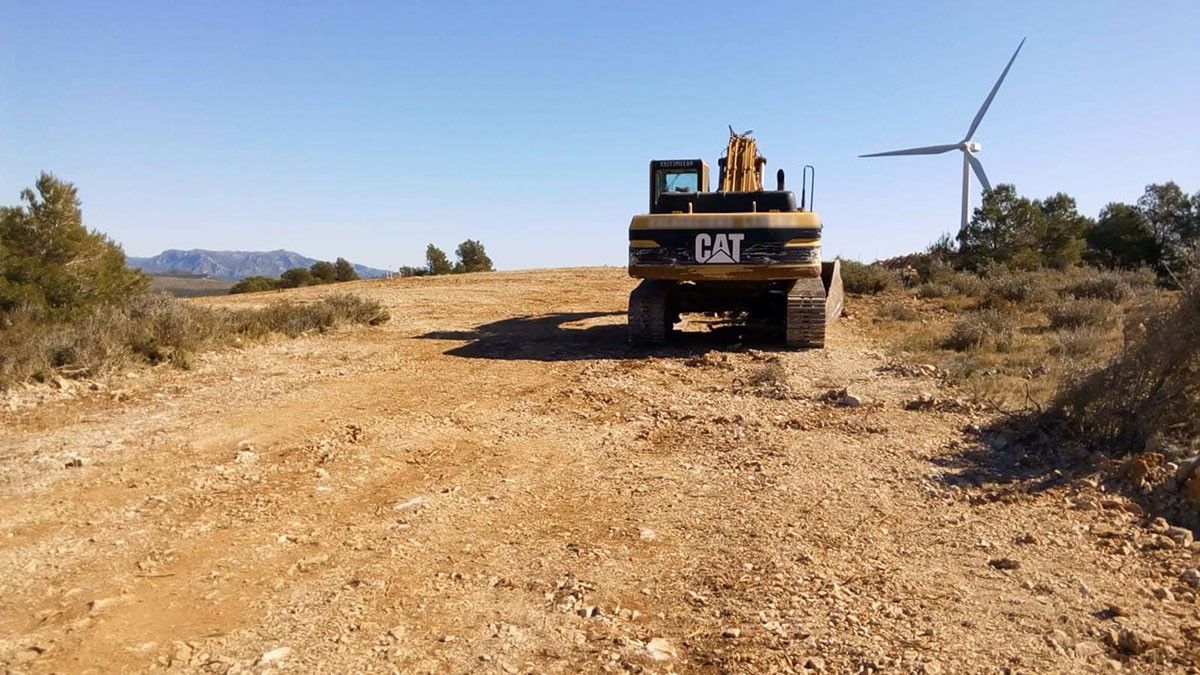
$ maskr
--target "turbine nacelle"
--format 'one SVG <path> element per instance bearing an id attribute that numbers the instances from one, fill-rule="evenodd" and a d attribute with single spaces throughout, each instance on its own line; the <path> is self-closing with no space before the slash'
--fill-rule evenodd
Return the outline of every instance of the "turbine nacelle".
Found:
<path id="1" fill-rule="evenodd" d="M 970 153 L 976 153 L 981 151 L 982 147 L 979 142 L 971 141 L 964 141 L 959 147 L 964 151 Z"/>

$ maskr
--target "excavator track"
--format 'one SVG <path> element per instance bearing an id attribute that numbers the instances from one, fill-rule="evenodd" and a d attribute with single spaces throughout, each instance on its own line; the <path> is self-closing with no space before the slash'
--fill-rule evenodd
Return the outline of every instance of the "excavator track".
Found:
<path id="1" fill-rule="evenodd" d="M 672 283 L 654 280 L 644 280 L 630 293 L 628 315 L 629 341 L 636 344 L 662 344 L 666 342 L 671 328 L 668 317 L 668 298 Z"/>
<path id="2" fill-rule="evenodd" d="M 825 344 L 826 326 L 842 314 L 844 295 L 840 271 L 840 262 L 836 260 L 830 263 L 823 263 L 822 278 L 797 279 L 787 293 L 785 324 L 786 334 L 786 345 L 790 348 L 823 348 Z"/>

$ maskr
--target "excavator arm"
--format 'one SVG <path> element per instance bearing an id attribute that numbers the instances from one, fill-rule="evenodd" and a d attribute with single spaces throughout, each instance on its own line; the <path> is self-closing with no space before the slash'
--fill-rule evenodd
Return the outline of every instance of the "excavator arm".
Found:
<path id="1" fill-rule="evenodd" d="M 758 155 L 756 141 L 749 135 L 753 132 L 738 134 L 730 127 L 730 136 L 725 156 L 719 160 L 720 173 L 719 190 L 729 192 L 763 191 L 762 174 L 766 159 Z"/>

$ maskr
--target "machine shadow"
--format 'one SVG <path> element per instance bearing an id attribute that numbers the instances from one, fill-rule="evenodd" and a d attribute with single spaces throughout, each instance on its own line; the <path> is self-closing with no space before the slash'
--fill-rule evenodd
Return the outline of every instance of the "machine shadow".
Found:
<path id="1" fill-rule="evenodd" d="M 468 358 L 512 360 L 552 361 L 637 359 L 649 356 L 687 356 L 715 350 L 735 351 L 748 346 L 768 350 L 781 349 L 783 345 L 769 335 L 734 327 L 702 332 L 675 333 L 670 344 L 658 346 L 633 345 L 627 341 L 627 326 L 624 321 L 576 327 L 571 324 L 626 316 L 624 311 L 603 312 L 571 312 L 518 316 L 480 325 L 464 331 L 435 331 L 420 335 L 419 339 L 462 341 L 467 343 L 445 350 L 444 354 Z"/>

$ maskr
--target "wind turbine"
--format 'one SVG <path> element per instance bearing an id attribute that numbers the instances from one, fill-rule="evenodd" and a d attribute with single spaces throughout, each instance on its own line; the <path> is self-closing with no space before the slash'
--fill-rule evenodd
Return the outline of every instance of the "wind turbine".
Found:
<path id="1" fill-rule="evenodd" d="M 963 166 L 961 220 L 961 227 L 967 226 L 969 214 L 970 192 L 970 176 L 972 169 L 985 190 L 990 190 L 991 186 L 980 161 L 975 155 L 981 150 L 981 144 L 972 140 L 975 133 L 1001 85 L 1025 42 L 1023 38 L 1010 59 L 975 116 L 964 138 L 957 143 L 922 147 L 863 155 L 859 157 L 870 157 L 941 154 L 954 150 L 961 150 L 963 154 Z"/>

